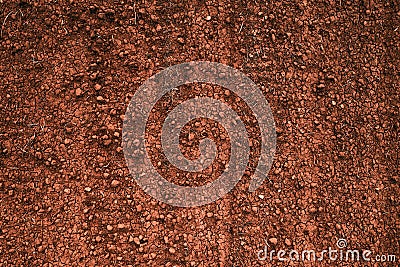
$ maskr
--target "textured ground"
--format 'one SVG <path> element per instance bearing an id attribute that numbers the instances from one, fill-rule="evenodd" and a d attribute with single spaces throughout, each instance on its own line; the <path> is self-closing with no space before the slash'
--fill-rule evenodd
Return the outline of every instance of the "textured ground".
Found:
<path id="1" fill-rule="evenodd" d="M 400 4 L 398 0 L 376 1 L 272 1 L 147 1 L 122 3 L 77 1 L 0 1 L 0 266 L 13 266 L 303 266 L 308 264 L 257 260 L 257 252 L 267 242 L 273 249 L 324 249 L 335 246 L 337 239 L 346 238 L 349 248 L 373 250 L 375 254 L 395 254 L 400 258 L 399 168 L 400 48 Z M 126 166 L 121 147 L 122 118 L 133 94 L 146 79 L 168 66 L 194 60 L 216 61 L 239 69 L 251 78 L 262 90 L 271 107 L 277 127 L 277 153 L 267 181 L 253 193 L 246 192 L 246 178 L 226 197 L 212 204 L 198 208 L 176 208 L 162 204 L 145 194 L 132 179 Z M 349 266 L 353 263 L 323 261 L 320 266 Z"/>

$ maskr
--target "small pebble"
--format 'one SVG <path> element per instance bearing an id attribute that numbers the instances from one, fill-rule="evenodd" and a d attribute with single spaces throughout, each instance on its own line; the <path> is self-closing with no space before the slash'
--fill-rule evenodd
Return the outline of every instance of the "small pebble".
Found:
<path id="1" fill-rule="evenodd" d="M 82 94 L 82 90 L 79 88 L 78 87 L 75 91 L 76 96 L 81 96 Z"/>
<path id="2" fill-rule="evenodd" d="M 112 187 L 116 187 L 121 183 L 117 180 L 112 180 L 111 185 Z"/>
<path id="3" fill-rule="evenodd" d="M 276 245 L 278 241 L 277 238 L 273 238 L 275 237 L 269 239 L 270 244 L 271 243 L 275 245 Z"/>

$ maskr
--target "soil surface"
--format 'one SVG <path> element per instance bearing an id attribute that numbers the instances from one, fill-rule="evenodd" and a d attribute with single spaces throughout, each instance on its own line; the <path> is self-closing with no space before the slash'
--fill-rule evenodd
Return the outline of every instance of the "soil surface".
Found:
<path id="1" fill-rule="evenodd" d="M 296 250 L 337 248 L 337 239 L 346 239 L 348 249 L 371 250 L 374 254 L 397 255 L 397 262 L 382 265 L 397 266 L 400 258 L 399 158 L 400 96 L 400 4 L 399 0 L 327 1 L 67 1 L 0 1 L 0 266 L 315 266 L 314 262 L 279 262 L 276 256 L 271 260 L 258 260 L 257 252 L 267 246 L 269 250 Z M 151 76 L 172 65 L 198 60 L 219 62 L 241 70 L 259 86 L 272 109 L 277 129 L 277 152 L 267 180 L 252 194 L 246 188 L 260 148 L 253 147 L 248 171 L 233 191 L 214 203 L 196 208 L 178 208 L 161 203 L 144 193 L 129 173 L 121 147 L 123 118 L 130 99 L 141 84 Z M 201 185 L 219 174 L 229 156 L 224 129 L 213 121 L 199 120 L 182 131 L 182 149 L 187 157 L 196 157 L 198 139 L 207 136 L 215 140 L 219 155 L 212 168 L 195 177 L 176 176 L 177 170 L 171 169 L 162 157 L 162 151 L 154 148 L 154 165 L 161 159 L 160 172 L 169 172 L 171 181 L 183 185 Z M 168 95 L 154 108 L 152 118 L 161 120 L 172 106 L 194 95 L 209 95 L 234 102 L 245 112 L 247 108 L 219 87 L 195 85 L 168 103 Z M 322 260 L 319 266 L 366 266 L 366 262 L 334 261 Z M 249 120 L 253 138 L 257 139 L 257 126 Z M 159 123 L 147 133 L 158 136 L 160 128 Z M 367 266 L 383 266 L 373 261 Z"/>

